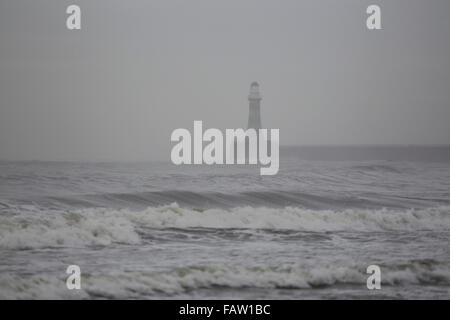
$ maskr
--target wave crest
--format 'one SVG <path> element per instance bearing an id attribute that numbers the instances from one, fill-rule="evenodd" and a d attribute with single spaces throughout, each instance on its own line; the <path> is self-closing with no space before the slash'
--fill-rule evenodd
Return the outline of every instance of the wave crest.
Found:
<path id="1" fill-rule="evenodd" d="M 49 275 L 17 276 L 4 274 L 0 275 L 0 299 L 21 299 L 34 298 L 47 299 L 62 298 L 66 299 L 75 298 L 101 298 L 120 299 L 158 296 L 175 296 L 192 290 L 213 288 L 217 287 L 239 289 L 243 288 L 294 289 L 307 289 L 334 286 L 339 284 L 352 285 L 364 289 L 366 284 L 367 276 L 365 269 L 355 265 L 348 265 L 310 266 L 294 264 L 277 266 L 227 266 L 223 265 L 197 266 L 187 266 L 164 271 L 144 272 L 124 272 L 84 274 L 82 286 L 82 290 L 67 291 L 64 279 Z M 433 260 L 419 260 L 401 264 L 380 266 L 382 270 L 382 285 L 435 284 L 450 284 L 450 266 Z"/>
<path id="2" fill-rule="evenodd" d="M 232 228 L 310 231 L 315 232 L 342 231 L 425 230 L 450 230 L 450 207 L 443 207 L 400 211 L 384 209 L 377 210 L 363 209 L 348 209 L 340 211 L 303 209 L 295 207 L 275 208 L 262 208 L 244 207 L 229 209 L 216 209 L 198 210 L 179 207 L 176 203 L 167 206 L 151 207 L 141 211 L 102 209 L 96 208 L 68 211 L 58 211 L 40 212 L 26 211 L 16 215 L 0 216 L 0 248 L 20 248 L 54 246 L 108 245 L 112 243 L 139 244 L 141 240 L 136 228 L 208 228 L 227 229 Z"/>

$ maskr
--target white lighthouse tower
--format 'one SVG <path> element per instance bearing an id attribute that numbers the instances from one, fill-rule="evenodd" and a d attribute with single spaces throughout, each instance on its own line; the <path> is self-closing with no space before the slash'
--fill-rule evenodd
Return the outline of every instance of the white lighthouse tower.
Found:
<path id="1" fill-rule="evenodd" d="M 260 102 L 262 98 L 259 91 L 259 84 L 256 82 L 252 82 L 248 98 L 249 102 L 249 110 L 248 125 L 248 129 L 252 128 L 257 130 L 262 128 L 262 124 L 261 126 L 260 107 Z"/>

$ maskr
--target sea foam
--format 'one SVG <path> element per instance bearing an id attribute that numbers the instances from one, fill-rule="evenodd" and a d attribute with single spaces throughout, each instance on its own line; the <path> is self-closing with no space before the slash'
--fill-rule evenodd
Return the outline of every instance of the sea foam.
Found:
<path id="1" fill-rule="evenodd" d="M 139 211 L 95 208 L 66 211 L 39 211 L 27 210 L 14 215 L 0 216 L 0 248 L 25 248 L 59 246 L 109 245 L 113 243 L 139 244 L 141 240 L 137 228 L 207 228 L 220 229 L 239 228 L 248 229 L 293 230 L 314 232 L 402 230 L 406 231 L 423 230 L 450 230 L 450 207 L 442 207 L 422 209 L 398 210 L 346 209 L 341 211 L 304 209 L 295 207 L 275 208 L 264 208 L 242 207 L 231 209 L 216 209 L 198 210 L 180 207 L 175 203 L 166 206 L 152 207 Z"/>
<path id="2" fill-rule="evenodd" d="M 367 276 L 365 269 L 360 266 L 352 264 L 344 265 L 314 266 L 298 264 L 286 264 L 282 265 L 260 266 L 193 265 L 175 268 L 163 271 L 135 272 L 118 272 L 83 274 L 82 290 L 66 290 L 65 279 L 51 274 L 43 274 L 27 276 L 0 274 L 0 299 L 7 299 L 81 299 L 104 298 L 115 299 L 163 297 L 175 296 L 197 289 L 213 289 L 218 287 L 236 289 L 246 288 L 279 289 L 300 289 L 322 288 L 341 284 L 353 285 L 357 288 L 365 288 Z M 416 260 L 405 263 L 381 266 L 383 270 L 382 286 L 416 284 L 437 284 L 446 285 L 450 283 L 450 268 L 448 264 L 431 260 Z"/>

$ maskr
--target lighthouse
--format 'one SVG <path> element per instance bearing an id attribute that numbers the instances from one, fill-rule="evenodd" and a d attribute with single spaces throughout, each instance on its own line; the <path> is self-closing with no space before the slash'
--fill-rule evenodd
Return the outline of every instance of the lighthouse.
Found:
<path id="1" fill-rule="evenodd" d="M 256 82 L 252 82 L 250 88 L 249 97 L 248 95 L 249 105 L 249 106 L 248 129 L 252 128 L 257 130 L 262 128 L 261 122 L 260 111 L 260 102 L 262 98 L 259 91 L 259 84 Z"/>

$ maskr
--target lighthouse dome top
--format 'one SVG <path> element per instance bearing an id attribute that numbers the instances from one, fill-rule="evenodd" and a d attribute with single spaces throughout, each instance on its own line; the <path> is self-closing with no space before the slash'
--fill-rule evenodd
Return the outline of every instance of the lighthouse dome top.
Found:
<path id="1" fill-rule="evenodd" d="M 255 81 L 256 82 L 252 82 L 250 87 L 249 100 L 261 100 L 261 96 L 259 92 L 259 84 Z"/>

